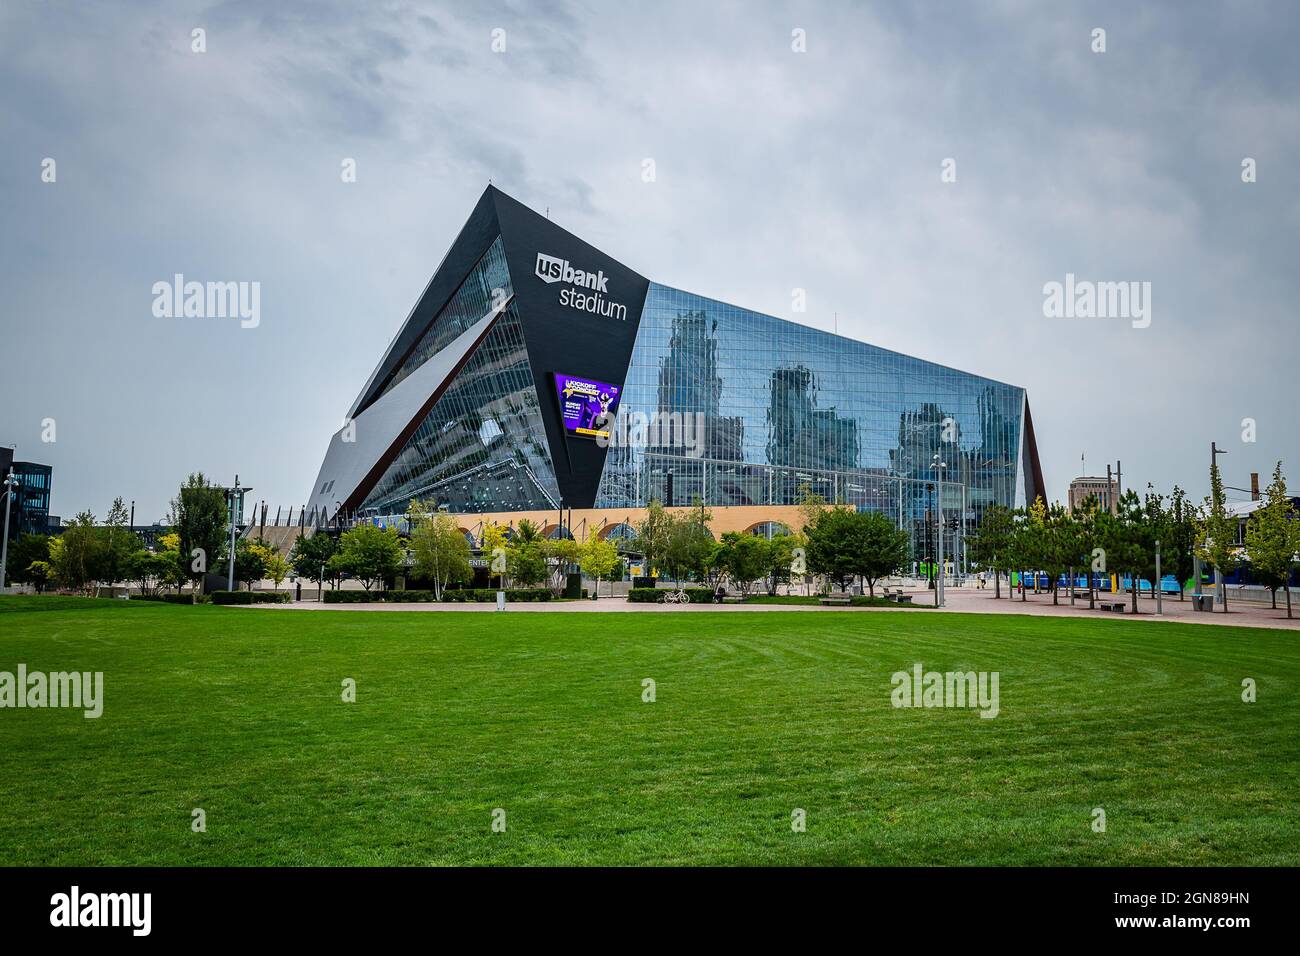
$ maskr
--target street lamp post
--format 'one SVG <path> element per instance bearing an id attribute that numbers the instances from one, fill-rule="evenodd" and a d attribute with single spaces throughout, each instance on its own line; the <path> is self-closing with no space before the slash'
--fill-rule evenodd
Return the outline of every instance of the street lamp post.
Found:
<path id="1" fill-rule="evenodd" d="M 935 487 L 933 483 L 926 483 L 926 489 L 930 496 L 930 507 L 926 512 L 926 517 L 924 531 L 928 586 L 932 591 L 935 587 L 934 570 L 934 543 L 931 531 L 935 515 L 934 508 L 935 501 L 934 496 Z"/>
<path id="2" fill-rule="evenodd" d="M 946 465 L 937 453 L 933 457 L 932 462 L 937 478 L 937 557 L 938 563 L 935 607 L 944 607 L 944 573 L 943 536 L 944 525 L 943 512 L 943 475 Z"/>
<path id="3" fill-rule="evenodd" d="M 1158 615 L 1162 614 L 1161 557 L 1161 541 L 1158 539 L 1154 541 L 1155 547 L 1155 587 L 1156 591 L 1157 611 Z"/>
<path id="4" fill-rule="evenodd" d="M 241 487 L 236 474 L 234 486 L 226 490 L 230 513 L 230 527 L 228 577 L 228 590 L 235 591 L 235 568 L 237 520 L 242 514 L 242 507 L 243 495 L 252 488 Z M 237 508 L 240 514 L 236 514 Z"/>
<path id="5" fill-rule="evenodd" d="M 1226 612 L 1226 584 L 1221 568 L 1216 564 L 1214 568 L 1215 580 L 1215 588 L 1214 603 L 1223 606 Z M 1213 471 L 1217 463 L 1217 455 L 1227 454 L 1227 450 L 1217 449 L 1217 442 L 1211 442 L 1211 466 Z"/>
<path id="6" fill-rule="evenodd" d="M 4 503 L 4 529 L 3 540 L 0 544 L 0 593 L 4 590 L 6 577 L 7 555 L 7 546 L 9 534 L 9 523 L 13 497 L 15 491 L 19 486 L 19 482 L 11 469 L 5 477 L 3 483 L 5 490 L 3 497 Z"/>

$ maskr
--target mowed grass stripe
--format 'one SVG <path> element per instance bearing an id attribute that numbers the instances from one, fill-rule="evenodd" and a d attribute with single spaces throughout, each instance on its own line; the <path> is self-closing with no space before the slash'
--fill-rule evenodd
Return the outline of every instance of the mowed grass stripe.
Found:
<path id="1" fill-rule="evenodd" d="M 0 743 L 14 769 L 0 778 L 0 864 L 402 864 L 835 863 L 1296 864 L 1300 829 L 1292 809 L 1299 776 L 1296 637 L 1287 632 L 1126 621 L 893 612 L 608 614 L 338 613 L 155 605 L 103 608 L 85 603 L 80 610 L 5 614 L 0 623 L 0 670 L 104 670 L 106 714 L 96 722 L 70 711 L 0 710 Z M 917 661 L 928 670 L 1000 671 L 1001 714 L 989 721 L 968 710 L 894 710 L 889 675 Z M 808 833 L 792 834 L 789 813 L 798 806 L 808 812 Z M 1259 703 L 1240 702 L 1243 677 L 1259 681 Z M 345 676 L 358 680 L 357 704 L 338 699 Z M 208 833 L 190 832 L 192 808 L 207 810 Z M 507 809 L 507 833 L 489 831 L 494 807 Z M 1108 832 L 1091 832 L 1091 809 L 1106 808 Z M 657 680 L 657 702 L 640 701 L 645 676 Z"/>

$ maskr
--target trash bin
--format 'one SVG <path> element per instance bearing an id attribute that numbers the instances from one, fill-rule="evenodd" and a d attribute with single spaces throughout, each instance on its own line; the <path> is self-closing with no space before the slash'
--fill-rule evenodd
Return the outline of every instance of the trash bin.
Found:
<path id="1" fill-rule="evenodd" d="M 1213 595 L 1193 595 L 1192 597 L 1194 610 L 1204 612 L 1212 612 L 1214 597 Z"/>

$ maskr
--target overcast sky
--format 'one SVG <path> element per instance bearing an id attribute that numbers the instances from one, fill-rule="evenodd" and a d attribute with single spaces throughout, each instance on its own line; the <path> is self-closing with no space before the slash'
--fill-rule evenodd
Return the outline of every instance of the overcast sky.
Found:
<path id="1" fill-rule="evenodd" d="M 1122 458 L 1126 484 L 1181 485 L 1203 496 L 1210 440 L 1227 448 L 1226 483 L 1242 486 L 1283 458 L 1300 488 L 1300 280 L 1296 240 L 1300 230 L 1300 10 L 1292 3 L 676 3 L 144 2 L 5 0 L 0 9 L 0 442 L 55 468 L 52 513 L 105 512 L 114 494 L 137 501 L 137 522 L 159 519 L 186 472 L 241 479 L 273 506 L 303 503 L 332 434 L 489 181 L 653 280 L 804 323 L 840 333 L 1028 388 L 1049 492 L 1061 499 L 1085 452 L 1091 474 Z M 191 280 L 260 282 L 260 320 L 156 318 L 152 285 L 179 272 Z M 1087 280 L 1151 282 L 1151 320 L 1044 317 L 1044 285 L 1070 274 Z M 792 289 L 807 289 L 807 313 L 791 313 Z M 1244 158 L 1255 159 L 1257 182 L 1242 182 Z M 356 160 L 357 182 L 342 182 L 344 159 Z M 192 51 L 194 29 L 206 31 L 206 53 Z M 941 181 L 946 158 L 955 159 L 956 182 Z M 1105 29 L 1105 53 L 1094 52 L 1093 29 Z M 1242 441 L 1245 418 L 1255 419 L 1255 442 Z"/>

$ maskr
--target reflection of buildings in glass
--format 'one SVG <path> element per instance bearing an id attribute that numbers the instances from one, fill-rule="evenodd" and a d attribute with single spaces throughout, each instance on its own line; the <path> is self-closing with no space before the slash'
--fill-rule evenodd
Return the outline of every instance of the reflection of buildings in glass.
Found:
<path id="1" fill-rule="evenodd" d="M 1019 429 L 1019 408 L 1014 409 L 1014 419 L 1003 403 L 999 403 L 997 393 L 991 388 L 985 388 L 977 399 L 980 419 L 981 457 L 990 462 L 995 462 L 1000 465 L 1014 467 L 1018 453 L 1017 440 Z"/>
<path id="2" fill-rule="evenodd" d="M 709 323 L 706 312 L 702 309 L 679 313 L 673 320 L 667 353 L 659 359 L 657 414 L 678 413 L 683 416 L 703 415 L 703 435 L 692 436 L 702 445 L 695 456 L 724 461 L 742 461 L 743 418 L 722 415 L 723 380 L 719 371 L 717 329 L 717 321 Z M 687 453 L 685 445 L 691 435 L 670 434 L 669 428 L 660 432 L 660 445 L 647 449 L 653 453 L 681 456 Z M 694 428 L 693 422 L 682 427 Z M 669 421 L 675 424 L 678 420 L 670 417 Z"/>
<path id="3" fill-rule="evenodd" d="M 811 369 L 801 366 L 774 369 L 770 377 L 768 463 L 779 466 L 828 470 L 848 470 L 858 466 L 857 428 L 855 420 L 839 417 L 834 409 L 817 408 L 816 379 Z"/>
<path id="4" fill-rule="evenodd" d="M 665 350 L 658 356 L 654 403 L 640 410 L 649 418 L 657 416 L 658 426 L 651 429 L 640 465 L 639 493 L 643 501 L 653 497 L 676 504 L 687 504 L 710 495 L 709 478 L 724 485 L 723 494 L 747 496 L 726 467 L 717 463 L 743 460 L 744 423 L 742 417 L 722 414 L 724 382 L 720 371 L 717 320 L 710 321 L 705 309 L 681 311 L 673 316 Z M 637 466 L 635 451 L 606 464 L 606 476 L 612 463 L 616 475 Z"/>
<path id="5" fill-rule="evenodd" d="M 945 461 L 945 508 L 971 510 L 988 498 L 1011 505 L 1015 499 L 1014 483 L 1002 480 L 1001 462 L 1009 449 L 1014 464 L 1019 445 L 1005 440 L 1003 429 L 1018 437 L 1023 390 L 810 328 L 651 283 L 622 398 L 627 405 L 706 410 L 708 454 L 703 462 L 642 460 L 639 483 L 620 479 L 633 456 L 610 456 L 597 497 L 598 506 L 639 506 L 652 497 L 666 498 L 668 468 L 672 467 L 674 503 L 687 505 L 697 493 L 710 505 L 797 503 L 807 490 L 857 507 L 883 511 L 902 521 L 921 522 L 931 500 L 926 485 L 934 480 L 933 455 L 942 449 Z M 970 440 L 987 432 L 997 436 L 997 455 L 984 455 Z M 994 425 L 982 429 L 977 425 L 992 418 Z"/>
<path id="6" fill-rule="evenodd" d="M 774 369 L 769 376 L 768 437 L 766 456 L 769 464 L 784 469 L 782 476 L 783 499 L 801 496 L 800 485 L 807 485 L 811 491 L 816 481 L 825 484 L 825 477 L 801 476 L 798 471 L 845 472 L 858 468 L 859 447 L 856 421 L 838 416 L 834 408 L 818 409 L 816 374 L 804 365 Z M 820 491 L 825 497 L 835 496 L 836 489 L 832 486 L 830 495 Z"/>
<path id="7" fill-rule="evenodd" d="M 955 420 L 936 403 L 924 403 L 920 407 L 906 411 L 899 416 L 896 447 L 890 450 L 890 460 L 893 473 L 906 478 L 932 480 L 934 469 L 933 456 L 942 449 L 947 453 L 960 444 L 954 440 L 956 428 Z M 947 436 L 944 432 L 947 421 L 955 422 Z"/>

